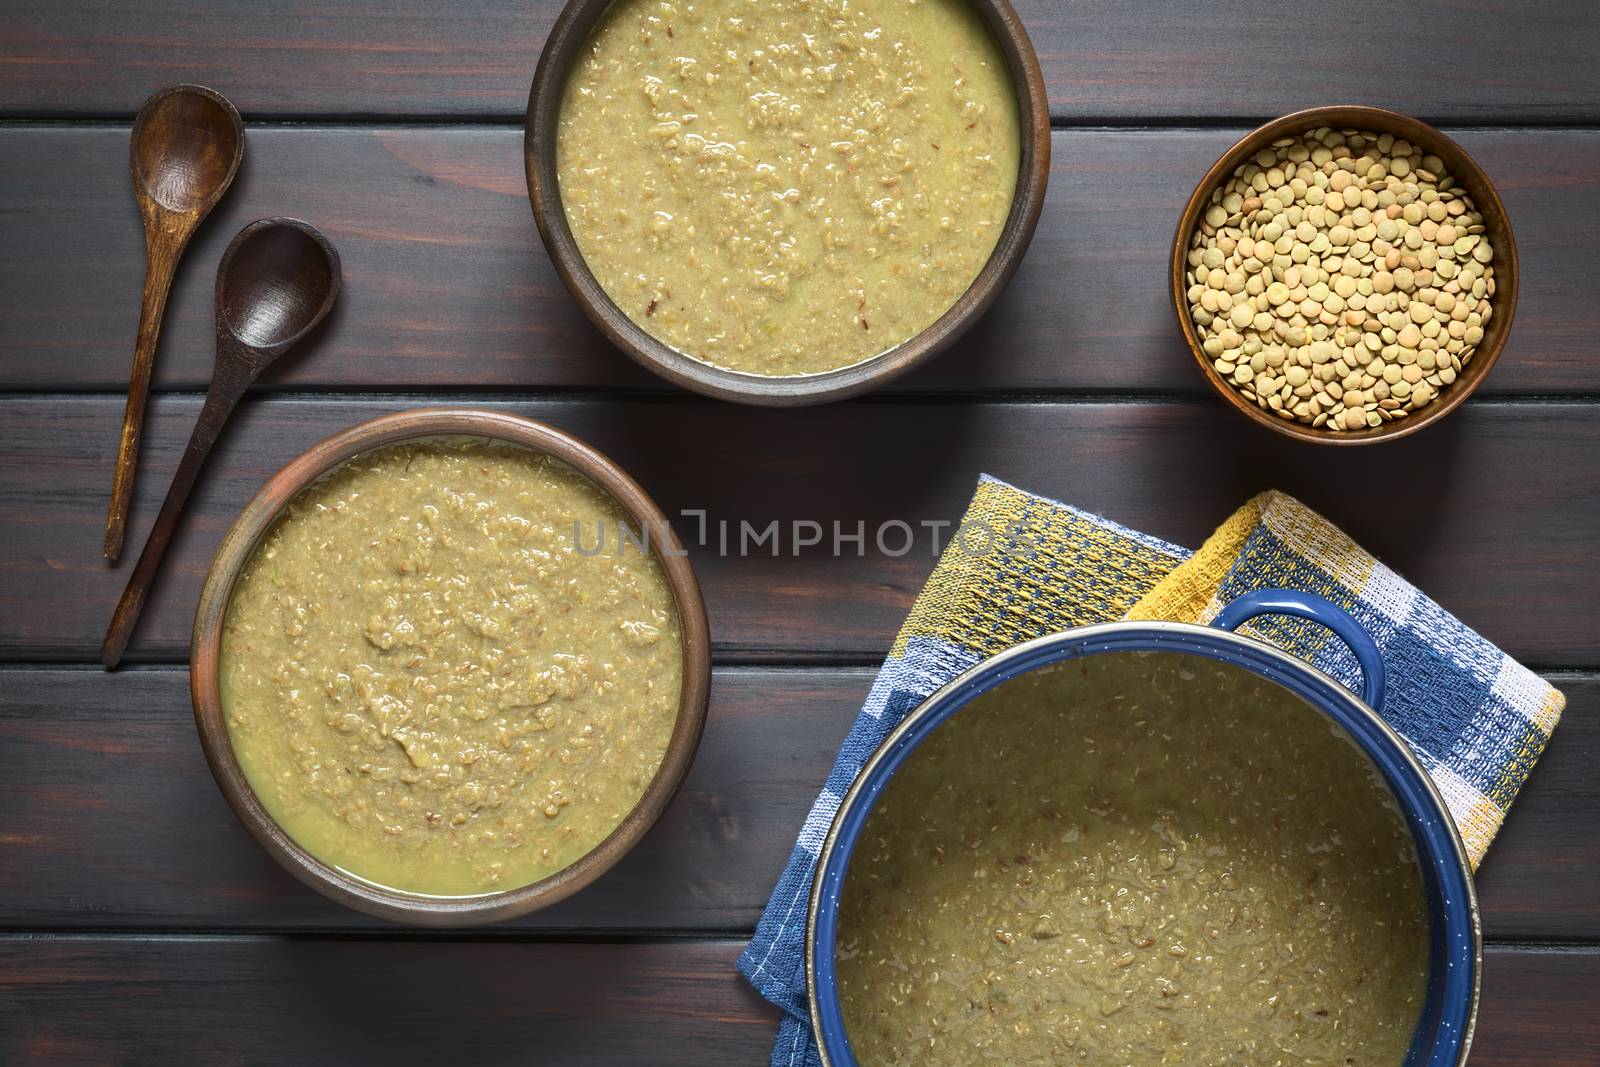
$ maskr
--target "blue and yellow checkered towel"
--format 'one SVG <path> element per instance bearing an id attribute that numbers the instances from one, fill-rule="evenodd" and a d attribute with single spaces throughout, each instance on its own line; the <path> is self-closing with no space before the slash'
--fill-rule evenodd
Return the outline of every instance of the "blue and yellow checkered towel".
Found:
<path id="1" fill-rule="evenodd" d="M 804 943 L 809 894 L 819 850 L 844 793 L 883 738 L 925 698 L 965 669 L 1021 641 L 1076 626 L 1128 617 L 1206 623 L 1228 602 L 1251 589 L 1290 588 L 1318 594 L 1347 609 L 1374 637 L 1383 653 L 1389 680 L 1383 716 L 1411 746 L 1445 798 L 1476 867 L 1550 736 L 1566 702 L 1559 692 L 1453 617 L 1321 517 L 1287 495 L 1269 491 L 1248 502 L 1194 552 L 985 476 L 967 512 L 963 526 L 997 533 L 980 553 L 954 542 L 946 549 L 903 626 L 813 808 L 739 968 L 784 1015 L 772 1059 L 777 1067 L 820 1065 L 807 1018 Z M 1360 669 L 1344 644 L 1313 623 L 1274 616 L 1249 623 L 1245 630 L 1303 658 L 1360 693 Z"/>

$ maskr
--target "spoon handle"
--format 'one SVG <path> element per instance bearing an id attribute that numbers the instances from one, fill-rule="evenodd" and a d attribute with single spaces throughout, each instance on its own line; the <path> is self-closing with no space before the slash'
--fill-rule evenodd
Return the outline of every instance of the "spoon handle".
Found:
<path id="1" fill-rule="evenodd" d="M 104 552 L 105 559 L 117 561 L 123 548 L 127 515 L 131 497 L 154 360 L 163 315 L 177 264 L 187 243 L 190 227 L 181 223 L 175 227 L 165 225 L 159 213 L 148 219 L 146 229 L 147 263 L 137 337 L 107 519 Z"/>
<path id="2" fill-rule="evenodd" d="M 208 390 L 205 402 L 160 511 L 116 609 L 102 645 L 102 664 L 108 668 L 117 666 L 126 648 L 194 484 L 222 428 L 253 377 L 224 372 L 221 359 Z"/>

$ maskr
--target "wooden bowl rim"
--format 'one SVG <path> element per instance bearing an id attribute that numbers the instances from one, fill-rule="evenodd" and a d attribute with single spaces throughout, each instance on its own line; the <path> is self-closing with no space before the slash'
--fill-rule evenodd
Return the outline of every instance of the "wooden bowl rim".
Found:
<path id="1" fill-rule="evenodd" d="M 531 86 L 525 124 L 524 161 L 530 200 L 539 233 L 562 281 L 592 323 L 616 346 L 641 366 L 687 389 L 716 398 L 762 406 L 799 406 L 833 401 L 863 393 L 906 372 L 947 348 L 990 308 L 1020 265 L 1038 222 L 1048 183 L 1051 141 L 1048 95 L 1036 54 L 1019 16 L 1007 0 L 967 0 L 984 21 L 1006 59 L 1017 101 L 1021 144 L 1017 182 L 1010 211 L 992 253 L 970 286 L 942 315 L 921 332 L 885 352 L 848 367 L 804 375 L 766 376 L 714 367 L 666 345 L 636 325 L 605 292 L 587 266 L 568 225 L 560 197 L 555 148 L 561 102 L 569 74 L 591 32 L 615 0 L 568 0 L 548 34 Z"/>
<path id="2" fill-rule="evenodd" d="M 1178 221 L 1169 264 L 1170 293 L 1182 335 L 1208 382 L 1236 411 L 1279 434 L 1310 443 L 1349 446 L 1377 443 L 1409 436 L 1449 415 L 1474 392 L 1499 359 L 1514 320 L 1519 282 L 1517 251 L 1511 221 L 1492 181 L 1470 154 L 1445 133 L 1414 117 L 1374 106 L 1349 104 L 1323 106 L 1293 112 L 1261 125 L 1236 141 L 1208 170 L 1187 201 Z M 1495 236 L 1504 247 L 1496 247 L 1496 294 L 1493 301 L 1494 316 L 1466 371 L 1419 414 L 1361 431 L 1331 431 L 1275 416 L 1245 398 L 1217 372 L 1201 346 L 1188 306 L 1186 280 L 1188 242 L 1214 189 L 1224 182 L 1247 158 L 1280 137 L 1319 127 L 1372 129 L 1401 136 L 1434 155 L 1444 157 L 1457 184 L 1466 189 L 1485 220 L 1485 239 Z M 1503 228 L 1503 239 L 1493 232 Z"/>
<path id="3" fill-rule="evenodd" d="M 296 878 L 336 902 L 373 916 L 423 926 L 465 926 L 503 921 L 554 904 L 594 881 L 634 846 L 665 809 L 687 774 L 705 724 L 710 680 L 710 640 L 703 598 L 688 556 L 657 505 L 618 465 L 576 438 L 535 420 L 500 412 L 445 408 L 410 410 L 383 415 L 335 433 L 305 451 L 272 476 L 239 515 L 219 545 L 203 587 L 196 614 L 191 655 L 191 690 L 197 729 L 206 760 L 228 804 L 259 844 Z M 437 897 L 386 888 L 352 876 L 310 855 L 270 816 L 247 781 L 232 749 L 221 705 L 219 665 L 223 621 L 236 581 L 261 541 L 291 501 L 316 480 L 357 455 L 402 442 L 435 437 L 486 438 L 525 447 L 565 462 L 606 490 L 651 537 L 663 536 L 668 550 L 651 549 L 668 580 L 678 610 L 682 642 L 683 672 L 677 720 L 659 769 L 637 804 L 607 837 L 572 864 L 539 881 L 502 891 L 467 897 Z"/>

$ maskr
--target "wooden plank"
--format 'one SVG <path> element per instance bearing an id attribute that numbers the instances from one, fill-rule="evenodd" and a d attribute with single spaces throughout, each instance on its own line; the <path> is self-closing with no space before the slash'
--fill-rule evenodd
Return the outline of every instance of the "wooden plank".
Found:
<path id="1" fill-rule="evenodd" d="M 390 1064 L 499 1063 L 583 1064 L 718 1067 L 766 1062 L 778 1016 L 733 970 L 738 941 L 586 944 L 431 939 L 424 942 L 254 938 L 85 938 L 0 939 L 0 1059 L 35 1064 L 78 1064 L 86 1062 L 308 1064 L 370 1062 Z M 1544 952 L 1503 948 L 1488 951 L 1473 1063 L 1500 1067 L 1592 1067 L 1600 1033 L 1594 990 L 1600 987 L 1600 950 Z"/>
<path id="2" fill-rule="evenodd" d="M 610 1067 L 742 1067 L 767 1060 L 778 1016 L 732 968 L 741 944 L 730 941 L 602 944 L 294 940 L 259 938 L 96 938 L 0 939 L 0 1062 L 36 1064 L 354 1064 L 604 1064 Z"/>
<path id="3" fill-rule="evenodd" d="M 1404 5 L 1369 5 L 1347 21 L 1315 33 L 1266 0 L 1247 0 L 1222 11 L 1192 2 L 1097 0 L 1015 0 L 1044 68 L 1053 114 L 1065 120 L 1203 116 L 1263 117 L 1313 105 L 1347 102 L 1351 96 L 1433 118 L 1480 121 L 1534 118 L 1553 121 L 1591 121 L 1600 115 L 1600 77 L 1590 59 L 1600 48 L 1600 24 L 1586 0 L 1512 0 L 1451 7 L 1428 15 Z M 394 0 L 381 6 L 330 7 L 307 2 L 267 5 L 228 0 L 199 8 L 162 2 L 62 4 L 47 0 L 14 0 L 7 8 L 7 48 L 0 62 L 0 110 L 30 116 L 87 113 L 131 114 L 148 93 L 167 83 L 196 80 L 227 93 L 243 111 L 284 115 L 377 114 L 521 117 L 539 51 L 559 0 L 487 0 L 442 6 L 423 0 Z"/>
<path id="4" fill-rule="evenodd" d="M 157 389 L 203 389 L 213 357 L 212 286 L 220 250 L 245 221 L 273 213 L 302 216 L 327 231 L 340 248 L 348 286 L 321 345 L 295 356 L 269 382 L 276 387 L 317 389 L 473 387 L 668 388 L 608 346 L 583 317 L 553 271 L 533 227 L 522 174 L 520 129 L 324 129 L 252 128 L 241 178 L 188 252 L 168 308 L 157 365 Z M 995 309 L 958 347 L 894 386 L 897 391 L 1061 391 L 1200 393 L 1207 389 L 1182 342 L 1163 287 L 1172 229 L 1194 182 L 1242 129 L 1056 131 L 1051 191 L 1029 257 Z M 0 388 L 125 390 L 143 265 L 142 231 L 127 187 L 126 132 L 120 128 L 0 128 L 0 187 L 7 189 L 9 241 L 34 252 L 0 259 Z M 1600 393 L 1600 365 L 1592 357 L 1592 338 L 1600 334 L 1600 293 L 1588 256 L 1600 243 L 1600 217 L 1587 207 L 1600 198 L 1600 130 L 1461 131 L 1461 139 L 1497 180 L 1517 229 L 1525 282 L 1515 330 L 1485 393 Z"/>
<path id="5" fill-rule="evenodd" d="M 707 594 L 714 646 L 721 657 L 874 661 L 882 655 L 932 566 L 931 536 L 920 523 L 957 520 L 985 471 L 1192 547 L 1253 493 L 1273 486 L 1293 491 L 1498 644 L 1537 667 L 1600 667 L 1600 571 L 1592 566 L 1600 497 L 1577 490 L 1600 473 L 1600 424 L 1593 405 L 1575 402 L 1471 403 L 1440 427 L 1382 448 L 1338 449 L 1284 442 L 1212 402 L 912 404 L 879 400 L 779 413 L 705 401 L 531 401 L 479 404 L 544 419 L 587 440 L 629 469 L 670 515 L 703 509 L 711 526 L 705 547 L 693 520 L 678 523 Z M 0 398 L 0 614 L 0 659 L 91 661 L 127 572 L 100 559 L 101 527 L 120 410 L 118 397 Z M 368 417 L 429 402 L 392 397 L 363 401 L 274 398 L 245 403 L 202 479 L 131 647 L 134 659 L 184 659 L 199 585 L 223 529 L 268 476 L 313 441 Z M 194 396 L 166 396 L 153 404 L 129 535 L 129 553 L 137 552 L 199 407 Z M 761 528 L 776 519 L 784 530 L 781 559 L 762 549 L 738 559 L 739 523 Z M 914 550 L 898 557 L 879 553 L 872 532 L 894 519 L 919 531 Z M 823 544 L 793 556 L 791 530 L 802 520 L 822 524 Z M 864 523 L 866 544 L 832 547 L 833 524 L 848 534 Z M 720 551 L 717 523 L 730 523 L 729 552 Z"/>
<path id="6" fill-rule="evenodd" d="M 194 740 L 186 671 L 165 669 L 106 674 L 92 670 L 0 670 L 0 838 L 15 859 L 0 870 L 0 912 L 7 926 L 26 929 L 289 930 L 368 929 L 382 925 L 327 902 L 283 873 L 248 837 L 220 798 Z M 496 929 L 498 933 L 532 930 L 650 930 L 739 932 L 752 929 L 872 678 L 867 669 L 780 670 L 718 669 L 707 730 L 690 778 L 659 824 L 625 860 L 597 884 L 556 907 Z M 1600 818 L 1600 782 L 1590 771 L 1600 747 L 1600 677 L 1555 677 L 1571 700 L 1570 710 L 1496 844 L 1479 880 L 1486 936 L 1505 939 L 1600 940 L 1600 846 L 1591 830 Z"/>
<path id="7" fill-rule="evenodd" d="M 325 900 L 284 873 L 246 834 L 218 792 L 196 742 L 185 670 L 165 669 L 106 674 L 91 670 L 0 671 L 0 841 L 14 859 L 0 867 L 0 925 L 23 928 L 286 929 L 372 928 L 383 925 Z M 870 684 L 870 671 L 722 670 L 715 677 L 708 727 L 690 776 L 661 821 L 622 863 L 593 886 L 558 906 L 498 929 L 736 931 L 753 929 L 813 799 Z"/>
<path id="8" fill-rule="evenodd" d="M 1593 1067 L 1600 1044 L 1600 1004 L 1596 991 L 1600 989 L 1600 951 L 1591 949 L 1560 951 L 1530 951 L 1507 948 L 1491 948 L 1486 951 L 1480 1013 L 1470 1062 L 1483 1067 Z"/>

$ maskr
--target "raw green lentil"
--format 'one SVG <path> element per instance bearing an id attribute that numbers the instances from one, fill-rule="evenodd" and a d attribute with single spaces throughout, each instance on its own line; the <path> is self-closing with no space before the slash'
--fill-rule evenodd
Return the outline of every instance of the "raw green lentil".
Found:
<path id="1" fill-rule="evenodd" d="M 1187 294 L 1196 331 L 1213 366 L 1243 396 L 1282 418 L 1344 431 L 1364 430 L 1402 419 L 1435 401 L 1469 363 L 1492 315 L 1495 286 L 1493 256 L 1481 214 L 1436 158 L 1407 142 L 1370 131 L 1318 128 L 1263 148 L 1215 191 L 1190 244 Z M 1413 389 L 1381 396 L 1364 378 L 1349 385 L 1349 371 L 1360 366 L 1375 382 L 1396 366 L 1422 368 Z M 1206 296 L 1214 277 L 1265 277 L 1261 287 L 1239 290 L 1228 306 Z M 1236 369 L 1247 352 L 1266 352 L 1265 366 L 1242 378 Z M 1330 363 L 1341 369 L 1336 377 L 1301 373 Z"/>

